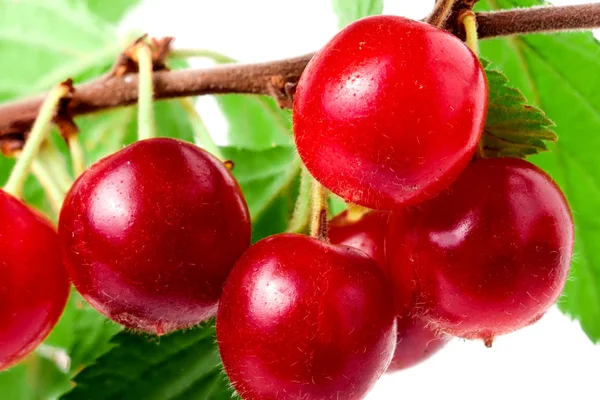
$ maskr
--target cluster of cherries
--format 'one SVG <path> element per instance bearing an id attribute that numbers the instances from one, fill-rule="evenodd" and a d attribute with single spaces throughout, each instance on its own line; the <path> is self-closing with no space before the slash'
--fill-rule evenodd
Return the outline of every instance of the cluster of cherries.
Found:
<path id="1" fill-rule="evenodd" d="M 220 353 L 231 383 L 243 399 L 361 399 L 386 370 L 397 370 L 415 364 L 442 347 L 451 335 L 491 343 L 494 337 L 535 323 L 558 298 L 567 277 L 573 245 L 573 225 L 568 205 L 559 189 L 544 172 L 522 159 L 473 159 L 485 122 L 488 97 L 486 76 L 477 58 L 457 37 L 429 25 L 393 16 L 363 18 L 341 31 L 313 58 L 300 79 L 294 101 L 294 135 L 300 157 L 314 178 L 345 200 L 375 210 L 364 213 L 343 213 L 330 221 L 329 242 L 297 234 L 277 234 L 250 246 L 251 228 L 247 206 L 237 182 L 221 161 L 192 144 L 165 138 L 142 140 L 94 164 L 77 180 L 67 195 L 59 219 L 58 235 L 49 222 L 5 192 L 0 192 L 0 270 L 2 277 L 0 284 L 0 369 L 15 363 L 39 344 L 56 323 L 67 301 L 70 280 L 93 308 L 130 329 L 159 335 L 193 326 L 215 315 Z"/>

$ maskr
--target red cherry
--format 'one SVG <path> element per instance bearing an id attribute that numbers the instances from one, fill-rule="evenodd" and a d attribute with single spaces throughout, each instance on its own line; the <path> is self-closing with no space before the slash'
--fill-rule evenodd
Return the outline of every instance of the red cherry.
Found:
<path id="1" fill-rule="evenodd" d="M 302 160 L 312 175 L 326 187 L 346 200 L 371 208 L 389 210 L 427 200 L 449 186 L 460 174 L 471 160 L 481 135 L 487 111 L 488 93 L 486 75 L 476 56 L 458 39 L 449 33 L 427 24 L 396 16 L 374 16 L 359 20 L 344 29 L 313 57 L 301 77 L 295 94 L 293 121 L 296 145 Z"/>
<path id="2" fill-rule="evenodd" d="M 217 338 L 224 367 L 235 389 L 244 400 L 319 399 L 362 399 L 389 365 L 394 350 L 396 331 L 391 289 L 384 275 L 371 258 L 351 247 L 328 244 L 306 236 L 291 234 L 282 234 L 269 237 L 252 246 L 237 262 L 225 285 L 217 317 Z"/>
<path id="3" fill-rule="evenodd" d="M 391 218 L 387 246 L 388 262 L 396 290 L 403 290 L 414 281 L 418 295 L 417 303 L 430 323 L 449 334 L 471 339 L 480 338 L 490 345 L 494 336 L 520 329 L 539 319 L 558 298 L 566 281 L 573 249 L 573 222 L 568 205 L 560 189 L 542 170 L 523 160 L 506 158 L 474 161 L 451 187 L 435 198 L 412 209 L 394 213 Z M 407 280 L 404 272 L 406 264 L 413 265 L 414 280 Z"/>
<path id="4" fill-rule="evenodd" d="M 386 372 L 388 373 L 412 367 L 428 359 L 444 347 L 449 342 L 450 338 L 445 334 L 431 330 L 426 321 L 417 317 L 409 317 L 405 318 L 398 318 L 398 331 L 397 344 L 392 361 Z"/>
<path id="5" fill-rule="evenodd" d="M 69 293 L 69 283 L 67 274 L 61 262 L 57 231 L 46 218 L 29 208 L 22 202 L 0 189 L 0 366 L 0 370 L 7 368 L 19 361 L 38 346 L 46 337 L 57 323 L 65 307 Z"/>
<path id="6" fill-rule="evenodd" d="M 328 237 L 332 244 L 342 244 L 356 248 L 364 252 L 376 261 L 384 273 L 387 273 L 385 254 L 385 239 L 387 228 L 387 222 L 389 213 L 373 211 L 363 215 L 357 220 L 352 220 L 349 216 L 347 211 L 344 211 L 330 221 L 328 227 Z"/>
<path id="7" fill-rule="evenodd" d="M 108 317 L 132 329 L 161 334 L 194 325 L 214 315 L 223 284 L 234 263 L 250 244 L 250 220 L 244 198 L 234 178 L 221 162 L 205 151 L 189 143 L 171 139 L 157 138 L 138 142 L 96 163 L 79 178 L 67 195 L 60 217 L 59 232 L 64 261 L 75 286 L 91 305 Z"/>
<path id="8" fill-rule="evenodd" d="M 369 212 L 356 221 L 350 220 L 347 212 L 343 212 L 331 220 L 329 227 L 329 238 L 333 244 L 343 244 L 360 249 L 375 260 L 383 271 L 387 273 L 387 263 L 385 257 L 385 238 L 387 230 L 388 213 L 378 212 Z M 412 317 L 403 306 L 401 310 L 404 314 L 397 318 L 397 343 L 393 358 L 387 373 L 413 366 L 429 358 L 443 347 L 449 340 L 446 335 L 437 333 L 430 329 L 424 321 L 416 317 Z M 393 294 L 411 300 L 413 295 L 404 296 L 400 291 Z"/>

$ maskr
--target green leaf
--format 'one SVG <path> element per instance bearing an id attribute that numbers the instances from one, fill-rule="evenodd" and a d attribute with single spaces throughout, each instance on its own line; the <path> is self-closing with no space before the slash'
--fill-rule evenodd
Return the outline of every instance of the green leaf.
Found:
<path id="1" fill-rule="evenodd" d="M 33 353 L 20 364 L 6 371 L 0 372 L 0 387 L 1 399 L 20 400 L 29 400 L 54 399 L 70 387 L 68 376 L 59 370 L 52 361 L 41 357 L 36 353 Z"/>
<path id="2" fill-rule="evenodd" d="M 224 156 L 234 162 L 233 173 L 240 185 L 244 193 L 253 221 L 256 221 L 275 199 L 286 192 L 300 171 L 300 162 L 294 148 L 286 146 L 280 146 L 261 151 L 251 150 L 232 147 L 225 147 L 221 149 Z"/>
<path id="3" fill-rule="evenodd" d="M 299 177 L 295 177 L 288 187 L 271 200 L 269 204 L 260 215 L 253 221 L 252 228 L 252 242 L 254 243 L 266 237 L 286 231 L 289 225 L 289 221 L 292 215 L 299 190 Z"/>
<path id="4" fill-rule="evenodd" d="M 215 96 L 216 100 L 228 123 L 227 138 L 228 145 L 251 150 L 263 150 L 278 146 L 289 146 L 293 144 L 290 112 L 281 110 L 271 98 L 249 95 L 228 94 Z"/>
<path id="5" fill-rule="evenodd" d="M 23 93 L 32 92 L 32 84 L 38 81 L 44 76 L 53 74 L 69 65 L 76 65 L 89 59 L 90 55 L 114 45 L 116 32 L 110 24 L 90 13 L 82 2 L 71 3 L 67 0 L 22 0 L 18 1 L 0 0 L 0 50 L 3 60 L 12 60 L 2 63 L 0 78 L 0 93 L 11 97 Z M 59 79 L 51 84 L 59 83 Z"/>
<path id="6" fill-rule="evenodd" d="M 485 40 L 481 42 L 482 55 L 489 59 L 507 75 L 513 85 L 517 86 L 527 97 L 546 112 L 556 125 L 555 130 L 559 138 L 557 143 L 548 145 L 550 152 L 534 156 L 530 159 L 547 171 L 558 183 L 567 197 L 573 211 L 576 232 L 575 253 L 570 276 L 559 305 L 564 312 L 580 321 L 584 330 L 593 341 L 600 341 L 600 255 L 596 250 L 600 244 L 600 161 L 596 150 L 600 147 L 600 99 L 600 46 L 590 33 L 563 33 L 565 34 L 516 36 L 504 39 Z M 540 5 L 542 1 L 528 0 L 489 0 L 478 3 L 479 11 Z"/>
<path id="7" fill-rule="evenodd" d="M 111 340 L 115 347 L 101 357 L 93 364 L 80 372 L 74 379 L 76 385 L 74 389 L 60 398 L 64 400 L 142 399 L 146 400 L 205 399 L 231 399 L 233 392 L 220 366 L 220 360 L 215 338 L 214 322 L 190 330 L 177 332 L 160 338 L 140 335 L 128 332 L 119 333 Z"/>
<path id="8" fill-rule="evenodd" d="M 540 109 L 527 104 L 527 101 L 520 91 L 507 85 L 509 80 L 500 72 L 491 68 L 489 62 L 482 60 L 487 75 L 489 86 L 489 108 L 482 139 L 484 151 L 487 157 L 501 157 L 505 156 L 522 157 L 535 154 L 548 150 L 544 141 L 556 141 L 557 137 L 555 132 L 550 128 L 553 124 Z"/>
<path id="9" fill-rule="evenodd" d="M 334 11 L 338 17 L 338 25 L 341 29 L 354 21 L 367 16 L 380 14 L 383 12 L 384 0 L 332 0 L 332 4 Z"/>
<path id="10" fill-rule="evenodd" d="M 121 326 L 116 324 L 109 320 L 94 309 L 73 289 L 65 310 L 57 325 L 44 343 L 55 347 L 64 349 L 70 357 L 71 363 L 70 373 L 78 370 L 85 365 L 91 362 L 111 347 L 109 342 L 112 337 L 121 330 Z"/>
<path id="11" fill-rule="evenodd" d="M 112 23 L 118 23 L 128 11 L 139 4 L 141 0 L 86 0 L 87 5 L 89 10 L 95 14 Z M 71 2 L 79 2 L 82 0 L 71 0 Z"/>
<path id="12" fill-rule="evenodd" d="M 3 397 L 13 400 L 30 400 L 34 399 L 36 394 L 34 388 L 28 384 L 28 370 L 24 362 L 5 371 L 0 372 L 0 389 Z"/>

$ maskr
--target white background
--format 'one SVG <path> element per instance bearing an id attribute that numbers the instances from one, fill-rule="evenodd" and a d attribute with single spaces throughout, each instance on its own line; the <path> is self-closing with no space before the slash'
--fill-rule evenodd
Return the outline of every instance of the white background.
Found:
<path id="1" fill-rule="evenodd" d="M 442 351 L 427 362 L 408 370 L 383 377 L 367 398 L 371 400 L 384 399 L 450 399 L 473 400 L 518 399 L 600 399 L 600 346 L 594 346 L 581 330 L 579 325 L 553 308 L 543 319 L 533 326 L 497 339 L 490 350 L 479 342 L 468 342 L 455 339 Z M 147 0 L 125 20 L 123 30 L 140 29 L 155 36 L 175 36 L 177 47 L 215 50 L 243 61 L 262 61 L 299 55 L 316 50 L 337 32 L 337 22 L 328 0 Z M 427 14 L 433 4 L 433 0 L 386 0 L 385 13 L 421 18 Z M 199 108 L 217 142 L 224 142 L 225 122 L 208 96 L 200 100 Z M 555 4 L 577 4 L 585 1 L 554 0 Z M 210 65 L 201 60 L 193 60 L 192 66 Z"/>

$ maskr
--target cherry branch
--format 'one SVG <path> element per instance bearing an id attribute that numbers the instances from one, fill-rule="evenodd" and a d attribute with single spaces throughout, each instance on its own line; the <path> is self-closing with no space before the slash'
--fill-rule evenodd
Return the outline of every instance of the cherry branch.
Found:
<path id="1" fill-rule="evenodd" d="M 558 7 L 554 6 L 546 6 L 481 13 L 476 13 L 477 21 L 479 26 L 478 30 L 479 38 L 486 38 L 519 34 L 536 33 L 546 33 L 577 30 L 588 30 L 600 27 L 600 3 L 592 4 L 575 5 Z"/>
<path id="2" fill-rule="evenodd" d="M 281 105 L 290 106 L 290 90 L 297 81 L 313 54 L 300 57 L 264 63 L 248 64 L 234 64 L 205 69 L 193 69 L 174 71 L 159 71 L 153 74 L 155 93 L 155 100 L 210 94 L 234 93 L 272 95 Z M 482 13 L 477 13 L 478 33 L 480 38 L 486 38 L 519 34 L 596 28 L 600 26 L 600 4 L 581 5 L 556 7 L 551 6 Z M 136 72 L 122 76 L 108 75 L 75 87 L 75 91 L 65 110 L 73 117 L 112 108 L 126 106 L 136 103 L 138 96 L 138 78 Z M 31 127 L 47 94 L 0 105 L 0 144 L 3 148 L 15 146 L 15 140 L 22 143 L 26 133 Z"/>

